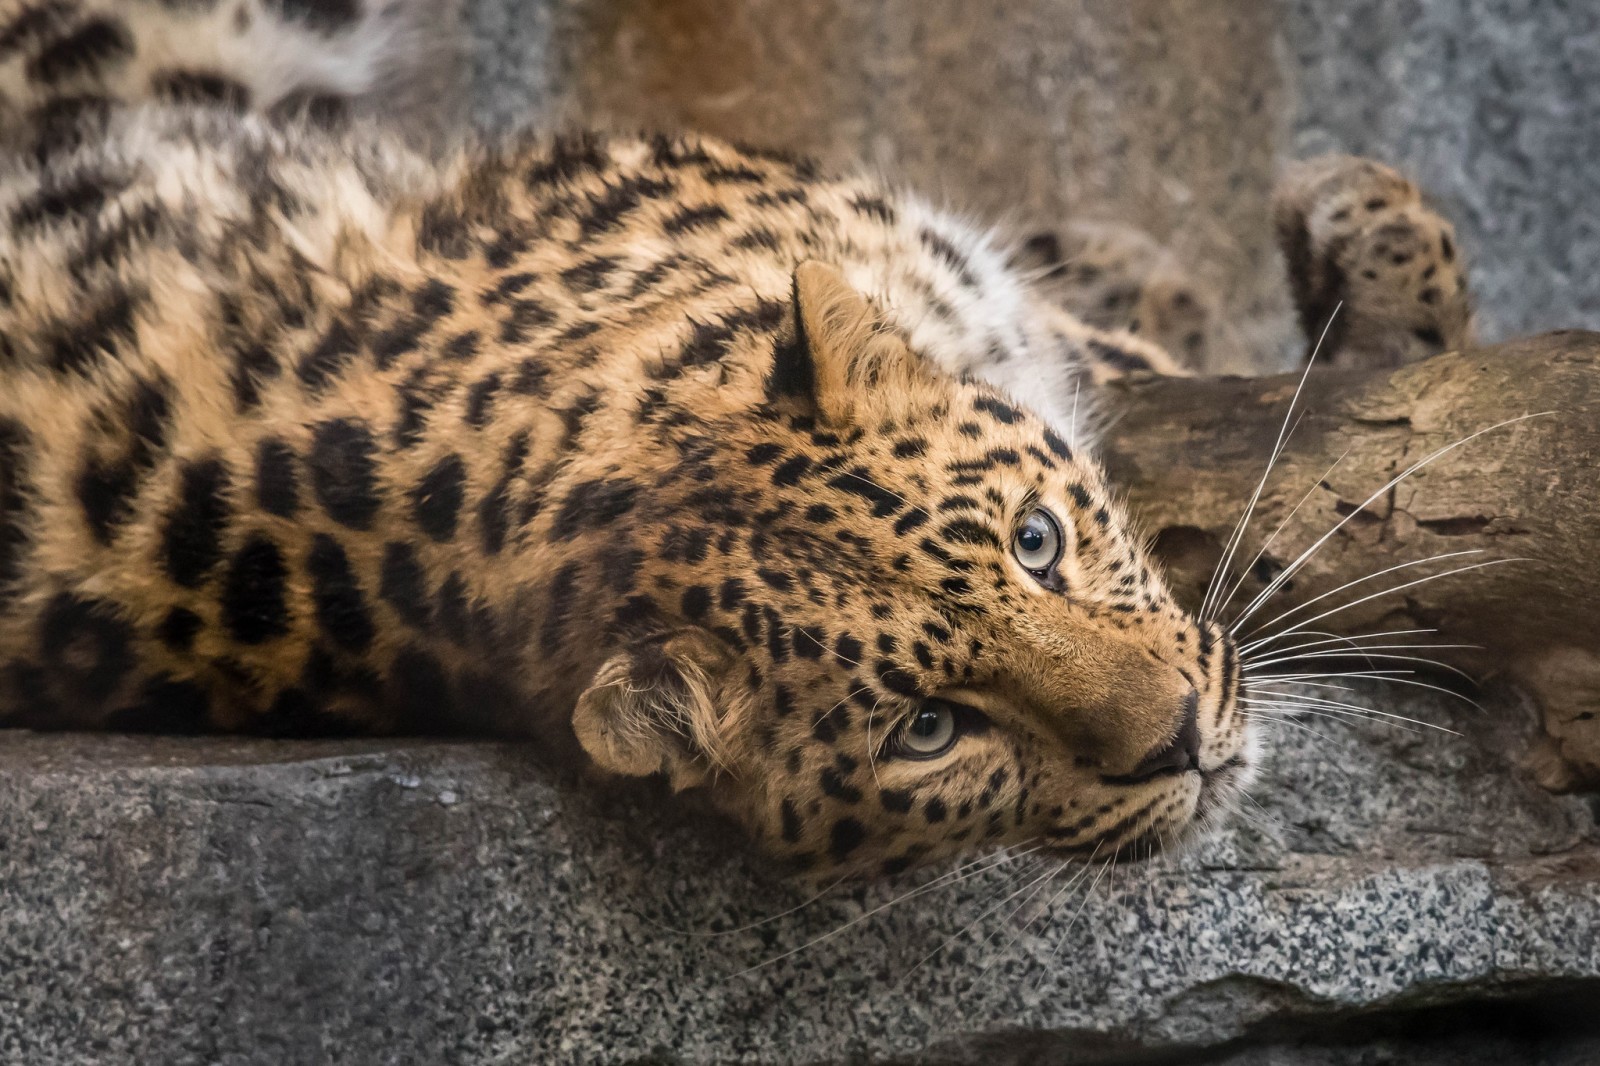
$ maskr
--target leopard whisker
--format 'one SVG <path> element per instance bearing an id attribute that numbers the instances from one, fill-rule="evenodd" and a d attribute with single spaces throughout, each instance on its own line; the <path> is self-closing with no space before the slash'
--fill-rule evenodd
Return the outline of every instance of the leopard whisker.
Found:
<path id="1" fill-rule="evenodd" d="M 1005 926 L 1011 924 L 1039 893 L 1067 864 L 1067 860 L 1060 860 L 1052 867 L 1047 862 L 1045 872 L 1034 880 L 1031 889 L 1017 906 L 1011 910 L 999 929 L 985 937 L 983 943 L 987 944 L 996 939 L 1004 930 Z M 1015 931 L 1003 946 L 990 953 L 989 961 L 984 965 L 972 982 L 973 986 L 979 984 L 998 961 L 1005 956 L 1021 936 L 1039 919 L 1040 915 L 1034 915 Z"/>
<path id="2" fill-rule="evenodd" d="M 1293 430 L 1290 422 L 1320 350 L 1343 305 L 1341 300 L 1333 309 L 1309 356 L 1288 406 L 1276 441 L 1262 475 L 1250 500 L 1232 532 L 1208 584 L 1198 617 L 1203 623 L 1214 616 L 1210 609 L 1220 579 L 1230 568 L 1234 554 L 1242 540 L 1251 518 L 1273 470 Z"/>
<path id="3" fill-rule="evenodd" d="M 905 498 L 891 491 L 869 478 L 854 471 L 841 471 L 839 476 L 848 477 L 861 482 L 878 491 L 894 499 L 903 506 L 909 506 Z"/>
<path id="4" fill-rule="evenodd" d="M 1147 913 L 1154 913 L 1157 908 L 1155 893 L 1155 886 L 1158 876 L 1150 876 L 1145 879 Z M 1155 872 L 1158 874 L 1165 873 L 1171 865 L 1170 856 L 1164 852 L 1160 858 L 1162 867 Z"/>
<path id="5" fill-rule="evenodd" d="M 795 948 L 729 975 L 729 980 L 742 977 L 810 949 L 903 902 L 924 894 L 937 888 L 955 884 L 1019 858 L 1025 857 L 1041 849 L 1044 844 L 1038 844 L 1019 853 L 1002 852 L 1000 858 L 993 858 L 986 866 L 979 863 L 993 857 L 987 856 L 938 877 L 927 883 L 909 890 L 867 911 L 823 934 Z"/>
<path id="6" fill-rule="evenodd" d="M 1363 657 L 1372 660 L 1381 660 L 1395 662 L 1408 662 L 1420 664 L 1437 671 L 1454 674 L 1471 684 L 1476 684 L 1475 680 L 1463 670 L 1437 660 L 1425 657 L 1401 655 L 1391 652 L 1374 651 L 1369 653 L 1363 653 Z M 1296 657 L 1295 662 L 1320 659 L 1347 659 L 1350 653 L 1332 651 L 1312 653 Z M 1338 676 L 1336 672 L 1327 674 L 1316 673 L 1310 674 L 1315 677 Z M 1376 663 L 1368 663 L 1375 667 Z"/>
<path id="7" fill-rule="evenodd" d="M 796 913 L 819 902 L 848 881 L 848 876 L 841 876 L 819 889 L 800 903 L 788 909 L 741 926 L 725 930 L 688 930 L 676 928 L 653 920 L 644 915 L 638 915 L 641 921 L 672 934 L 688 937 L 717 937 L 747 932 Z M 991 859 L 991 855 L 983 854 L 958 865 L 952 870 L 934 879 L 936 881 L 960 875 Z M 930 883 L 919 888 L 931 887 L 934 882 Z"/>
<path id="8" fill-rule="evenodd" d="M 822 652 L 826 654 L 832 652 L 815 635 L 796 624 L 785 622 L 783 626 L 784 637 L 788 640 L 790 647 L 795 647 L 794 641 L 797 635 L 803 636 Z M 851 665 L 859 668 L 860 663 L 851 663 Z"/>
<path id="9" fill-rule="evenodd" d="M 1277 682 L 1284 684 L 1292 684 L 1296 687 L 1303 687 L 1323 689 L 1348 693 L 1353 693 L 1357 691 L 1353 685 L 1340 685 L 1329 682 L 1315 681 L 1291 681 Z M 1265 679 L 1257 684 L 1264 686 L 1275 684 L 1271 679 Z M 1249 691 L 1253 692 L 1257 691 L 1257 685 L 1252 685 Z M 1266 688 L 1267 694 L 1272 694 L 1276 689 Z"/>
<path id="10" fill-rule="evenodd" d="M 1090 864 L 1085 864 L 1081 870 L 1076 872 L 1056 894 L 1052 896 L 1046 907 L 1045 913 L 1048 921 L 1053 915 L 1056 904 L 1067 892 L 1084 883 L 1085 879 L 1106 866 L 1111 865 L 1110 861 L 1099 867 L 1092 864 L 1093 852 Z M 1039 978 L 1035 985 L 1036 992 L 1041 988 L 1044 981 L 1053 968 L 1055 960 L 1059 953 L 1066 934 L 1071 928 L 1071 922 L 1062 933 L 1063 941 L 1058 941 L 1056 947 L 1051 952 L 1046 964 L 1041 970 Z M 1091 886 L 1085 890 L 1085 903 L 1087 898 L 1088 891 L 1093 890 Z M 1099 844 L 1094 851 L 1098 852 Z M 1076 920 L 1076 914 L 1072 920 Z"/>
<path id="11" fill-rule="evenodd" d="M 800 903 L 785 910 L 734 928 L 722 930 L 699 930 L 681 929 L 658 922 L 642 914 L 634 915 L 644 923 L 662 931 L 682 937 L 707 938 L 738 934 L 751 931 L 770 923 L 795 914 L 815 904 L 846 882 L 847 878 L 842 876 L 819 889 Z"/>
<path id="12" fill-rule="evenodd" d="M 1311 545 L 1257 595 L 1229 627 L 1232 632 L 1258 610 L 1334 536 L 1357 515 L 1364 513 L 1366 507 L 1376 501 L 1402 482 L 1446 455 L 1482 436 L 1508 426 L 1555 413 L 1544 411 L 1507 419 L 1461 438 L 1432 452 L 1409 466 L 1374 492 Z"/>
<path id="13" fill-rule="evenodd" d="M 1078 421 L 1079 399 L 1082 381 L 1082 372 L 1074 376 L 1074 389 L 1069 432 L 1068 436 L 1072 448 L 1077 449 L 1081 448 L 1081 443 L 1078 434 Z"/>
<path id="14" fill-rule="evenodd" d="M 1378 591 L 1326 611 L 1307 620 L 1304 624 L 1308 625 L 1384 596 L 1399 592 L 1444 578 L 1503 564 L 1530 561 L 1520 557 L 1493 559 L 1428 575 L 1405 583 Z"/>
<path id="15" fill-rule="evenodd" d="M 1352 715 L 1371 720 L 1380 719 L 1410 723 L 1457 736 L 1461 735 L 1458 731 L 1410 717 L 1380 710 L 1363 705 L 1336 700 L 1289 693 L 1278 693 L 1254 699 L 1254 706 L 1265 708 L 1276 708 L 1295 707 L 1307 712 L 1324 710 L 1345 715 Z"/>
<path id="16" fill-rule="evenodd" d="M 1297 720 L 1278 715 L 1272 715 L 1265 712 L 1253 712 L 1246 710 L 1244 714 L 1246 720 L 1268 729 L 1280 726 L 1298 729 L 1311 734 L 1325 743 L 1333 743 L 1333 739 L 1326 734 L 1310 727 Z"/>
<path id="17" fill-rule="evenodd" d="M 1052 913 L 1056 904 L 1064 894 L 1083 881 L 1092 871 L 1095 867 L 1084 865 L 1073 873 L 1057 891 L 1051 895 L 1043 907 L 1041 916 L 1047 918 Z M 1064 862 L 1057 870 L 1063 869 L 1068 865 Z"/>
<path id="18" fill-rule="evenodd" d="M 1462 735 L 1454 730 L 1415 718 L 1378 710 L 1360 705 L 1314 696 L 1283 694 L 1281 699 L 1269 700 L 1246 696 L 1253 706 L 1268 707 L 1298 706 L 1308 711 L 1326 710 L 1330 713 L 1343 713 L 1369 719 L 1382 719 L 1409 723 L 1457 736 Z"/>
<path id="19" fill-rule="evenodd" d="M 1374 668 L 1369 670 L 1326 673 L 1322 672 L 1309 672 L 1262 674 L 1250 677 L 1251 687 L 1260 684 L 1274 683 L 1283 684 L 1312 684 L 1324 678 L 1374 679 L 1387 680 L 1397 676 L 1415 674 L 1414 670 L 1397 668 L 1385 669 Z"/>
<path id="20" fill-rule="evenodd" d="M 1364 646 L 1359 638 L 1332 633 L 1325 631 L 1296 627 L 1293 631 L 1284 635 L 1288 637 L 1320 637 L 1327 638 L 1326 643 L 1346 645 L 1348 655 L 1359 657 Z M 1277 655 L 1287 650 L 1266 646 L 1252 648 L 1250 661 L 1246 664 L 1244 656 L 1239 657 L 1246 670 L 1258 670 L 1262 669 L 1262 656 Z M 1368 666 L 1377 666 L 1369 661 Z"/>
<path id="21" fill-rule="evenodd" d="M 1479 646 L 1468 644 L 1437 643 L 1413 644 L 1409 643 L 1389 644 L 1363 644 L 1349 650 L 1333 649 L 1321 652 L 1302 653 L 1296 649 L 1279 649 L 1283 654 L 1250 662 L 1246 667 L 1263 668 L 1285 663 L 1293 663 L 1316 657 L 1329 657 L 1340 658 L 1352 656 L 1364 656 L 1367 652 L 1397 650 L 1452 650 L 1471 649 Z M 1313 645 L 1303 645 L 1298 647 L 1313 647 L 1326 644 L 1320 641 Z"/>
<path id="22" fill-rule="evenodd" d="M 1241 807 L 1236 811 L 1239 815 L 1260 820 L 1253 823 L 1255 829 L 1268 831 L 1267 836 L 1286 829 L 1287 823 L 1283 816 L 1267 809 L 1250 791 L 1240 793 L 1241 798 L 1255 809 L 1249 813 Z"/>
<path id="23" fill-rule="evenodd" d="M 1257 661 L 1245 667 L 1245 675 L 1259 680 L 1305 678 L 1314 679 L 1333 676 L 1381 678 L 1395 674 L 1413 674 L 1415 670 L 1383 666 L 1375 660 L 1390 652 L 1408 652 L 1472 648 L 1476 645 L 1426 644 L 1400 644 L 1387 645 L 1365 645 L 1349 650 L 1327 648 Z M 1327 671 L 1322 668 L 1318 660 L 1330 659 L 1337 661 L 1360 657 L 1366 661 L 1361 669 Z M 1424 659 L 1431 668 L 1447 672 L 1451 669 L 1448 665 L 1431 659 Z"/>
<path id="24" fill-rule="evenodd" d="M 867 693 L 871 691 L 870 686 L 862 686 L 851 691 L 821 715 L 821 719 L 826 719 L 846 703 L 857 696 L 863 693 Z"/>
<path id="25" fill-rule="evenodd" d="M 1283 412 L 1283 426 L 1278 433 L 1278 439 L 1267 459 L 1267 464 L 1244 512 L 1240 514 L 1218 560 L 1205 589 L 1205 599 L 1200 600 L 1200 619 L 1213 619 L 1216 596 L 1221 589 L 1221 583 L 1234 566 L 1234 554 L 1245 539 L 1245 535 L 1256 512 L 1256 504 L 1261 503 L 1261 496 L 1267 489 L 1267 482 L 1272 476 L 1272 467 L 1277 466 L 1278 458 L 1304 417 L 1294 419 L 1294 403 L 1299 402 L 1299 390 L 1306 385 L 1306 379 L 1310 374 L 1310 363 L 1306 363 L 1306 368 L 1290 402 L 1290 410 Z"/>
<path id="26" fill-rule="evenodd" d="M 876 769 L 875 756 L 875 747 L 872 740 L 872 725 L 878 709 L 882 702 L 882 697 L 878 697 L 866 716 L 865 731 L 866 748 L 869 768 L 873 776 L 875 785 L 881 789 L 882 785 Z"/>
<path id="27" fill-rule="evenodd" d="M 1341 635 L 1322 631 L 1300 630 L 1297 635 L 1325 638 L 1283 648 L 1271 648 L 1261 654 L 1278 654 L 1305 648 L 1315 647 L 1338 643 L 1357 647 L 1361 646 L 1359 642 L 1366 640 L 1415 635 L 1434 634 L 1439 632 L 1436 628 L 1428 627 L 1388 630 L 1352 635 Z M 1247 665 L 1254 660 L 1252 655 L 1247 655 L 1240 653 L 1240 660 Z"/>
<path id="28" fill-rule="evenodd" d="M 1281 717 L 1291 714 L 1297 717 L 1313 717 L 1322 718 L 1347 726 L 1353 721 L 1378 721 L 1362 715 L 1330 709 L 1309 707 L 1302 704 L 1282 704 L 1280 705 L 1263 705 L 1263 714 L 1271 715 L 1276 714 Z M 1378 724 L 1386 725 L 1397 730 L 1420 735 L 1421 730 L 1400 723 L 1378 722 Z"/>
<path id="29" fill-rule="evenodd" d="M 1447 559 L 1483 553 L 1483 549 L 1468 549 L 1429 556 L 1425 558 L 1406 561 L 1346 582 L 1338 587 L 1295 606 L 1266 622 L 1259 624 L 1241 636 L 1246 637 L 1288 619 L 1306 608 L 1368 581 L 1376 579 L 1397 571 Z M 1296 625 L 1309 625 L 1315 620 L 1311 619 Z M 1262 642 L 1258 640 L 1250 643 L 1247 647 L 1253 647 Z M 1279 635 L 1264 640 L 1278 639 Z M 1284 632 L 1294 632 L 1293 628 Z"/>
<path id="30" fill-rule="evenodd" d="M 1356 691 L 1354 685 L 1336 685 L 1328 679 L 1335 677 L 1346 677 L 1353 680 L 1358 679 L 1378 680 L 1382 682 L 1397 682 L 1403 685 L 1418 685 L 1423 688 L 1435 688 L 1434 686 L 1412 680 L 1407 676 L 1417 671 L 1404 671 L 1395 668 L 1394 671 L 1363 671 L 1346 674 L 1264 674 L 1251 681 L 1250 691 L 1265 690 L 1267 695 L 1274 695 L 1278 685 L 1291 685 L 1295 688 L 1320 688 L 1347 693 Z M 1456 697 L 1462 694 L 1445 688 L 1446 693 Z"/>
<path id="31" fill-rule="evenodd" d="M 1087 907 L 1101 878 L 1114 864 L 1114 860 L 1107 858 L 1099 867 L 1084 893 L 1078 907 L 1061 931 L 1059 939 L 1046 964 L 1041 970 L 1040 976 L 1035 988 L 1036 992 L 1041 989 L 1046 976 L 1053 970 L 1055 961 L 1065 943 L 1066 939 Z M 1098 843 L 1090 858 L 1090 864 L 1099 848 Z"/>
<path id="32" fill-rule="evenodd" d="M 1227 609 L 1250 574 L 1292 519 L 1350 453 L 1347 448 L 1311 485 L 1262 544 L 1249 563 L 1239 569 L 1233 583 L 1226 596 L 1217 606 L 1214 613 L 1220 615 Z"/>
<path id="33" fill-rule="evenodd" d="M 904 981 L 919 968 L 937 955 L 946 947 L 957 939 L 967 934 L 972 928 L 1036 882 L 1033 877 L 1034 866 L 1024 875 L 1025 881 L 1023 886 L 1010 893 L 984 910 L 974 918 L 966 923 L 959 929 L 945 938 L 931 951 L 922 957 L 902 974 L 900 980 Z M 1044 863 L 1048 867 L 1049 862 L 1047 858 Z"/>
<path id="34" fill-rule="evenodd" d="M 1482 705 L 1464 693 L 1442 686 L 1429 683 L 1407 675 L 1415 671 L 1350 674 L 1309 674 L 1292 681 L 1281 681 L 1277 683 L 1309 684 L 1304 678 L 1313 678 L 1317 679 L 1347 676 L 1371 677 L 1382 682 L 1406 685 L 1439 693 L 1460 700 L 1481 713 L 1485 710 Z"/>
<path id="35" fill-rule="evenodd" d="M 1389 681 L 1416 674 L 1416 670 L 1403 668 L 1375 669 L 1352 671 L 1280 673 L 1258 675 L 1250 679 L 1250 687 L 1253 692 L 1257 686 L 1274 685 L 1283 685 L 1344 688 L 1354 691 L 1347 686 L 1333 686 L 1328 683 L 1335 679 Z"/>

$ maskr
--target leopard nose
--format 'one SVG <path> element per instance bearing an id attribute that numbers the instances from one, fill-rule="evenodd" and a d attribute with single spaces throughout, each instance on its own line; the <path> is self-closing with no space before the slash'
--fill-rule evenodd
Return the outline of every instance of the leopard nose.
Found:
<path id="1" fill-rule="evenodd" d="M 1198 694 L 1191 690 L 1184 700 L 1180 727 L 1172 740 L 1147 754 L 1130 774 L 1115 779 L 1117 783 L 1131 784 L 1144 782 L 1162 775 L 1175 775 L 1199 769 L 1200 735 L 1198 724 Z"/>

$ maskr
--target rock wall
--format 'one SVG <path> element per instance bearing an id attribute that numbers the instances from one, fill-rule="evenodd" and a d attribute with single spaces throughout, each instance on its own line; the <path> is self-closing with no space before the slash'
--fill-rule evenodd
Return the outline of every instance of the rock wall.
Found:
<path id="1" fill-rule="evenodd" d="M 1428 187 L 1458 227 L 1482 310 L 1485 341 L 1556 328 L 1594 328 L 1600 320 L 1600 199 L 1594 173 L 1600 134 L 1600 4 L 1517 0 L 1287 0 L 1281 17 L 1286 61 L 1297 100 L 1290 150 L 1300 156 L 1334 149 L 1378 156 L 1407 169 Z"/>
<path id="2" fill-rule="evenodd" d="M 841 167 L 866 163 L 948 204 L 1023 232 L 1077 218 L 1135 223 L 1172 245 L 1220 293 L 1244 343 L 1226 362 L 1238 370 L 1273 365 L 1293 328 L 1267 215 L 1274 161 L 1288 132 L 1288 99 L 1278 56 L 1282 32 L 1277 5 L 1189 0 L 1019 0 L 989 5 L 950 0 L 664 0 L 478 0 L 473 7 L 476 115 L 480 125 L 579 122 L 625 128 L 693 129 L 751 143 L 807 152 Z"/>

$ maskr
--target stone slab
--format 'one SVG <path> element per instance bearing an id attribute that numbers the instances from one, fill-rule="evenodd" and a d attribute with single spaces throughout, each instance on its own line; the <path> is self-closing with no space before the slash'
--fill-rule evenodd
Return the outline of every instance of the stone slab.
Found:
<path id="1" fill-rule="evenodd" d="M 1443 699 L 1376 705 L 1464 733 L 1310 721 L 1280 731 L 1270 769 L 1244 819 L 1198 852 L 1151 866 L 1055 871 L 1026 857 L 809 897 L 768 876 L 724 826 L 681 811 L 647 790 L 608 796 L 538 766 L 522 748 L 500 744 L 257 742 L 7 734 L 0 745 L 0 1061 L 24 1063 L 757 1062 L 1111 1063 L 1236 1046 L 1241 1063 L 1267 1063 L 1265 1047 L 1350 1020 L 1521 996 L 1563 1006 L 1573 1026 L 1600 1010 L 1600 835 L 1584 800 L 1544 794 L 1514 765 L 1532 724 L 1514 703 L 1459 709 Z"/>

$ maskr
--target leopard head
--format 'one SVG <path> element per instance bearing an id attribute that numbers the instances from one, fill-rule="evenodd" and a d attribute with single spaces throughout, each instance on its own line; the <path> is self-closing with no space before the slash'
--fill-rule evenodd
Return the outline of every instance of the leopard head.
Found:
<path id="1" fill-rule="evenodd" d="M 939 375 L 836 269 L 808 262 L 795 273 L 784 319 L 771 336 L 750 338 L 750 381 L 727 381 L 704 398 L 695 425 L 712 424 L 691 472 L 663 474 L 638 520 L 677 525 L 679 551 L 656 550 L 640 566 L 637 628 L 605 660 L 577 701 L 573 731 L 598 766 L 625 775 L 665 774 L 676 789 L 701 788 L 766 846 L 819 880 L 890 873 L 968 849 L 1026 844 L 1085 859 L 1136 857 L 1185 840 L 1232 804 L 1256 764 L 1255 737 L 1239 706 L 1240 662 L 1229 636 L 1176 605 L 1094 462 L 1012 399 L 986 386 Z M 684 531 L 682 515 L 698 515 L 707 525 Z"/>

